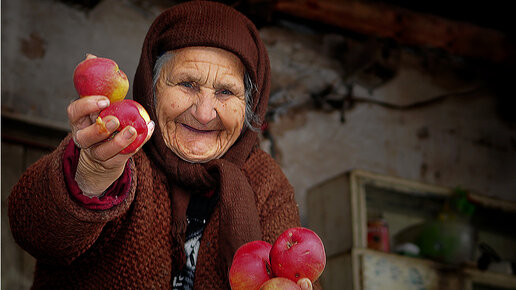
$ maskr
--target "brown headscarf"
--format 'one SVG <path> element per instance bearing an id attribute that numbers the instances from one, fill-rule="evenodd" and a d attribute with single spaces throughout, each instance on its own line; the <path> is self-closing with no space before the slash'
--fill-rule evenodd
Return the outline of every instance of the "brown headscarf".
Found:
<path id="1" fill-rule="evenodd" d="M 257 133 L 250 130 L 244 130 L 239 138 L 223 157 L 203 164 L 198 164 L 186 162 L 179 158 L 165 145 L 160 128 L 157 126 L 152 138 L 144 147 L 145 152 L 163 169 L 169 180 L 172 202 L 174 247 L 173 252 L 174 261 L 180 266 L 173 271 L 177 271 L 185 264 L 184 243 L 186 227 L 186 212 L 190 195 L 213 189 L 219 194 L 220 218 L 219 240 L 221 256 L 226 263 L 225 267 L 229 267 L 234 253 L 239 246 L 249 241 L 261 239 L 261 231 L 253 191 L 241 168 L 258 142 Z M 142 104 L 149 113 L 152 119 L 156 121 L 156 113 L 153 95 L 153 67 L 158 57 L 168 51 L 185 47 L 202 46 L 221 48 L 238 55 L 258 89 L 253 93 L 252 108 L 261 121 L 266 113 L 270 87 L 270 65 L 265 47 L 254 24 L 242 14 L 230 7 L 220 3 L 201 1 L 194 1 L 177 5 L 163 12 L 152 24 L 145 39 L 139 64 L 136 72 L 133 89 L 134 93 L 133 99 Z"/>

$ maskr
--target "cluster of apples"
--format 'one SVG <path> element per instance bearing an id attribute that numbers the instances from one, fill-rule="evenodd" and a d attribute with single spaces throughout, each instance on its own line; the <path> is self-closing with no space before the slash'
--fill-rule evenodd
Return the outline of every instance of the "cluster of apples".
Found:
<path id="1" fill-rule="evenodd" d="M 287 230 L 280 235 L 276 240 L 273 245 L 264 241 L 252 241 L 241 246 L 235 253 L 229 273 L 229 277 L 230 285 L 232 290 L 244 290 L 261 289 L 265 290 L 278 289 L 302 289 L 297 285 L 297 281 L 303 278 L 307 278 L 314 282 L 321 276 L 326 264 L 326 259 L 324 247 L 322 242 L 318 235 L 310 229 L 302 227 L 295 227 Z"/>
<path id="2" fill-rule="evenodd" d="M 130 145 L 123 149 L 120 153 L 124 154 L 133 153 L 144 141 L 148 133 L 148 129 L 147 125 L 150 121 L 150 117 L 144 108 L 137 102 L 125 98 L 129 88 L 129 82 L 126 75 L 118 66 L 116 62 L 110 59 L 95 56 L 91 54 L 87 54 L 85 59 L 76 66 L 73 77 L 74 85 L 80 97 L 99 95 L 106 96 L 110 101 L 110 106 L 101 111 L 95 122 L 100 126 L 101 130 L 106 130 L 105 123 L 103 120 L 106 116 L 114 116 L 118 118 L 120 125 L 114 134 L 118 133 L 128 126 L 134 127 L 137 132 L 137 137 Z"/>

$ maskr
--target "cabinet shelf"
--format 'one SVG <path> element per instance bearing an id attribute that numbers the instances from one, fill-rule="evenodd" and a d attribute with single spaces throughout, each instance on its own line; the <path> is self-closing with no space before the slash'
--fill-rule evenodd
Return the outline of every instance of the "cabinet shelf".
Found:
<path id="1" fill-rule="evenodd" d="M 385 283 L 375 287 L 376 276 L 367 271 L 371 262 L 380 259 L 395 269 L 420 269 L 413 273 L 420 273 L 422 281 L 426 281 L 426 289 L 466 289 L 470 290 L 493 289 L 515 289 L 516 276 L 485 272 L 475 269 L 477 260 L 480 254 L 475 244 L 475 251 L 466 266 L 451 265 L 426 259 L 409 257 L 367 249 L 367 222 L 369 218 L 380 216 L 388 223 L 390 245 L 399 242 L 400 238 L 406 236 L 407 229 L 435 219 L 449 198 L 454 193 L 454 189 L 358 170 L 354 170 L 317 185 L 308 191 L 307 202 L 310 206 L 308 212 L 308 226 L 319 233 L 325 245 L 329 265 L 321 278 L 324 289 L 384 289 Z M 477 207 L 470 221 L 477 234 L 478 240 L 489 245 L 502 257 L 507 260 L 516 261 L 516 227 L 509 227 L 507 221 L 516 221 L 516 206 L 514 202 L 502 201 L 474 193 L 468 193 L 468 200 Z M 405 283 L 405 288 L 397 286 L 391 289 L 420 289 Z"/>

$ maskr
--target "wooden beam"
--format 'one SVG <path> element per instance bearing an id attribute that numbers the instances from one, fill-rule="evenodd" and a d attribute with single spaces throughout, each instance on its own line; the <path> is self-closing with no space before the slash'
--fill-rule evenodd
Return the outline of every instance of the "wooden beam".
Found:
<path id="1" fill-rule="evenodd" d="M 321 23 L 342 29 L 383 38 L 391 38 L 402 44 L 444 49 L 452 54 L 465 57 L 485 60 L 498 63 L 514 63 L 514 54 L 516 47 L 515 43 L 502 32 L 463 22 L 454 21 L 437 16 L 415 12 L 386 4 L 352 0 L 277 0 L 275 7 L 275 12 Z"/>

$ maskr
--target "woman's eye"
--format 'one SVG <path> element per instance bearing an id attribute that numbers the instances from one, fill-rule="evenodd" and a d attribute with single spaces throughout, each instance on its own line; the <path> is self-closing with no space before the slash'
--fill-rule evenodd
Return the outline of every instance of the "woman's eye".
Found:
<path id="1" fill-rule="evenodd" d="M 182 82 L 180 83 L 179 84 L 179 85 L 187 88 L 193 88 L 194 86 L 193 82 Z"/>
<path id="2" fill-rule="evenodd" d="M 225 95 L 233 95 L 233 92 L 229 90 L 223 90 L 219 92 L 222 94 Z"/>

